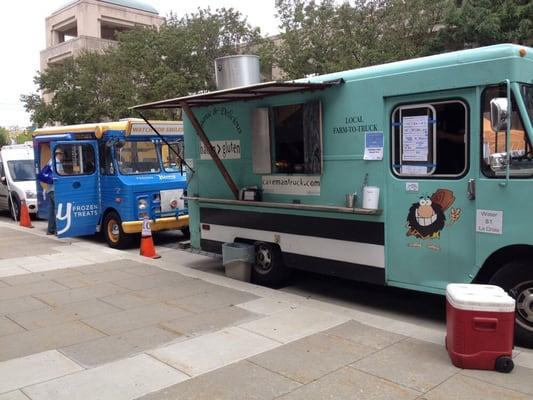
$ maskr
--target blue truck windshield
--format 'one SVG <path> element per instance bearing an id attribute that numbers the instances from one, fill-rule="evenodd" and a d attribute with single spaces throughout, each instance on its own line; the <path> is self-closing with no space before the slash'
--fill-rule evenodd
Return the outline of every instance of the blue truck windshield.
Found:
<path id="1" fill-rule="evenodd" d="M 181 169 L 180 160 L 176 153 L 177 152 L 183 158 L 183 141 L 179 141 L 181 142 L 177 142 L 166 144 L 161 145 L 161 153 L 162 157 L 163 167 L 166 172 L 179 172 Z M 173 148 L 169 149 L 169 145 Z"/>
<path id="2" fill-rule="evenodd" d="M 125 175 L 149 173 L 153 173 L 160 172 L 160 164 L 155 144 L 150 141 L 127 141 L 115 144 L 115 152 L 118 165 L 120 172 Z"/>

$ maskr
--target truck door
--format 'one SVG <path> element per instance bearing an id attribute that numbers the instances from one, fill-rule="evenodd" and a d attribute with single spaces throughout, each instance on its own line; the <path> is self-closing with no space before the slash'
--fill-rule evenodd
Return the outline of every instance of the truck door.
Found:
<path id="1" fill-rule="evenodd" d="M 100 218 L 100 193 L 98 173 L 97 141 L 70 141 L 68 142 L 52 142 L 53 155 L 58 149 L 62 149 L 63 157 L 61 161 L 57 158 L 54 159 L 54 183 L 56 211 L 57 237 L 73 237 L 94 234 Z"/>
<path id="2" fill-rule="evenodd" d="M 478 157 L 471 156 L 479 151 L 479 141 L 473 132 L 470 111 L 475 103 L 475 90 L 461 90 L 415 96 L 405 96 L 386 99 L 387 109 L 390 125 L 390 176 L 388 180 L 386 207 L 386 275 L 387 281 L 390 285 L 441 293 L 449 282 L 469 282 L 475 267 L 475 203 L 473 185 L 478 169 Z"/>

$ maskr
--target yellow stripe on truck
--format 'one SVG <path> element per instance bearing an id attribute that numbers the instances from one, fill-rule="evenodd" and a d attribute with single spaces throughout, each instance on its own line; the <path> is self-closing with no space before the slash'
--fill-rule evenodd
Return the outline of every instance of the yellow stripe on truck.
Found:
<path id="1" fill-rule="evenodd" d="M 170 217 L 158 218 L 154 221 L 150 219 L 151 227 L 151 231 L 158 231 L 176 229 L 180 229 L 189 226 L 189 216 L 187 215 L 176 217 Z M 129 221 L 127 222 L 122 222 L 122 228 L 125 233 L 141 233 L 143 221 Z"/>

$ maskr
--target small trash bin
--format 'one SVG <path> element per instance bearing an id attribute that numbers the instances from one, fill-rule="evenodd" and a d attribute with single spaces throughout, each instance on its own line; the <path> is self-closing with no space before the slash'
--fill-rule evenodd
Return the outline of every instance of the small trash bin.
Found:
<path id="1" fill-rule="evenodd" d="M 447 327 L 446 346 L 453 364 L 460 368 L 496 370 L 502 372 L 510 372 L 513 368 L 512 354 L 515 317 L 515 302 L 502 288 L 491 285 L 467 284 L 449 284 L 446 291 Z"/>
<path id="2" fill-rule="evenodd" d="M 222 252 L 223 264 L 225 268 L 225 273 L 228 277 L 239 280 L 249 282 L 251 275 L 251 268 L 255 258 L 255 247 L 253 244 L 243 243 L 224 243 L 222 247 Z"/>

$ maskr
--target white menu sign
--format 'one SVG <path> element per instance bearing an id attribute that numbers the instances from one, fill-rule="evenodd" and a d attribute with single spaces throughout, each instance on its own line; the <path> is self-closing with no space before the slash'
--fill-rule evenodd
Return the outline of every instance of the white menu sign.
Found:
<path id="1" fill-rule="evenodd" d="M 417 116 L 403 117 L 402 122 L 403 133 L 402 140 L 402 161 L 418 161 L 423 162 L 428 161 L 429 143 L 429 129 L 428 118 L 427 114 L 422 116 Z"/>

